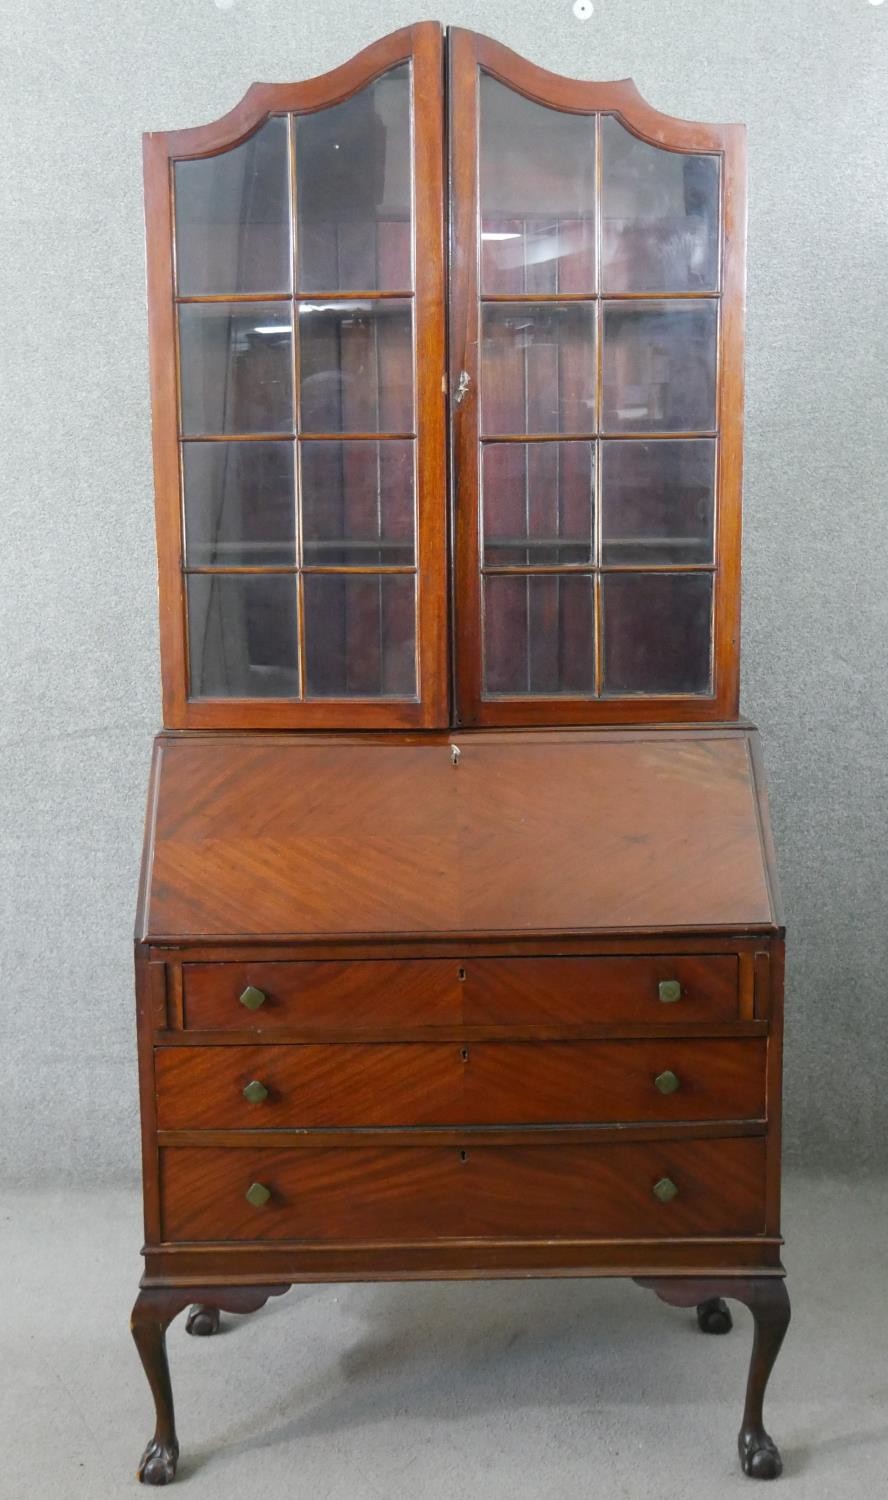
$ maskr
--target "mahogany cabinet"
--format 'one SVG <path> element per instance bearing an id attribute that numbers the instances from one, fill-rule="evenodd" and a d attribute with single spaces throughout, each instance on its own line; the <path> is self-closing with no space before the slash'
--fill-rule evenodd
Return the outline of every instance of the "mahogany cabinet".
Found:
<path id="1" fill-rule="evenodd" d="M 747 1474 L 774 1478 L 781 1460 L 761 1421 L 764 1390 L 788 1322 L 779 1221 L 783 932 L 756 731 L 737 715 L 745 198 L 743 128 L 689 124 L 657 113 L 628 82 L 587 84 L 546 73 L 487 38 L 425 22 L 388 36 L 329 74 L 298 84 L 255 84 L 228 116 L 202 128 L 145 136 L 149 305 L 164 711 L 151 774 L 136 942 L 146 1261 L 132 1326 L 158 1412 L 139 1478 L 158 1485 L 174 1478 L 177 1455 L 165 1327 L 190 1302 L 189 1332 L 215 1332 L 221 1310 L 248 1311 L 296 1281 L 605 1274 L 631 1277 L 696 1314 L 704 1333 L 729 1330 L 728 1296 L 750 1306 L 756 1329 L 739 1453 Z"/>

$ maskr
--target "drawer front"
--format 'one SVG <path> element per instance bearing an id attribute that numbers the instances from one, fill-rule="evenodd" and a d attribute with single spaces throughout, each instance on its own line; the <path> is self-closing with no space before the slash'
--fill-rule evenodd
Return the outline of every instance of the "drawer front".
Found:
<path id="1" fill-rule="evenodd" d="M 581 1024 L 585 1022 L 635 1022 L 650 1023 L 731 1020 L 737 1018 L 739 965 L 737 955 L 701 955 L 504 959 L 482 958 L 466 962 L 465 1003 L 467 1017 L 477 1024 Z"/>
<path id="2" fill-rule="evenodd" d="M 420 1027 L 461 1024 L 461 985 L 457 960 L 399 960 L 327 961 L 185 964 L 183 968 L 184 1023 L 188 1030 L 271 1030 L 290 1027 L 322 1031 L 369 1031 L 382 1027 Z M 250 987 L 258 992 L 259 1008 L 251 1009 L 239 999 Z"/>
<path id="3" fill-rule="evenodd" d="M 726 1236 L 764 1232 L 765 1138 L 747 1138 L 624 1144 L 433 1147 L 422 1146 L 262 1149 L 169 1148 L 162 1152 L 161 1176 L 163 1231 L 165 1241 L 413 1242 L 444 1237 L 559 1238 Z M 267 1201 L 252 1203 L 245 1194 L 262 1199 L 261 1188 L 269 1193 Z M 661 1197 L 666 1182 L 675 1188 L 674 1196 Z"/>
<path id="4" fill-rule="evenodd" d="M 765 1115 L 765 1039 L 683 1040 L 663 1039 L 630 1041 L 430 1043 L 179 1047 L 158 1048 L 156 1055 L 158 1126 L 162 1129 L 228 1129 L 521 1124 L 758 1119 Z"/>
<path id="5" fill-rule="evenodd" d="M 738 959 L 735 954 L 604 957 L 330 961 L 185 964 L 183 970 L 185 1028 L 191 1029 L 255 1030 L 295 1027 L 320 1032 L 470 1025 L 544 1025 L 627 1022 L 681 1024 L 691 1021 L 729 1021 L 738 1015 Z M 253 1010 L 239 998 L 251 989 L 248 999 L 259 1005 Z"/>

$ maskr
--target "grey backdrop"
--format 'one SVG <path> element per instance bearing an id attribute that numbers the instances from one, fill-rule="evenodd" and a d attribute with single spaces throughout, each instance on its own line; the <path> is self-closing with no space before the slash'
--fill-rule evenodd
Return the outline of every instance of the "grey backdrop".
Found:
<path id="1" fill-rule="evenodd" d="M 0 1170 L 12 1179 L 131 1180 L 137 1167 L 137 1114 L 131 986 L 131 932 L 150 741 L 160 719 L 145 327 L 140 131 L 205 123 L 229 109 L 253 79 L 289 80 L 329 69 L 378 36 L 424 15 L 418 0 L 65 0 L 0 0 L 0 237 L 3 390 L 0 829 L 3 963 L 0 1014 Z M 751 186 L 744 567 L 743 710 L 763 728 L 790 936 L 787 1143 L 790 1161 L 855 1170 L 880 1164 L 888 1125 L 888 1049 L 882 1015 L 888 980 L 886 929 L 888 538 L 886 519 L 888 319 L 888 7 L 865 0 L 595 0 L 594 18 L 578 23 L 569 0 L 444 3 L 439 19 L 488 32 L 547 68 L 596 80 L 631 75 L 653 106 L 688 119 L 748 122 Z"/>

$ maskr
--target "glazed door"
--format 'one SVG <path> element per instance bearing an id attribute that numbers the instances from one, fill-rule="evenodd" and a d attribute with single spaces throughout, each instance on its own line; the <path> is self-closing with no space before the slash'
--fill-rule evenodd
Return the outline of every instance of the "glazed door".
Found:
<path id="1" fill-rule="evenodd" d="M 451 371 L 455 537 L 456 702 L 459 721 L 477 725 L 729 718 L 737 709 L 743 269 L 743 133 L 740 127 L 699 126 L 666 118 L 645 105 L 631 84 L 583 84 L 545 73 L 487 38 L 458 30 L 450 33 L 451 207 Z"/>
<path id="2" fill-rule="evenodd" d="M 165 722 L 173 728 L 401 728 L 446 726 L 455 681 L 455 723 L 487 725 L 705 720 L 737 714 L 738 673 L 744 196 L 743 129 L 677 122 L 647 107 L 630 83 L 584 84 L 543 72 L 493 41 L 462 30 L 449 32 L 450 144 L 444 163 L 444 39 L 437 23 L 423 23 L 386 37 L 334 72 L 302 84 L 255 85 L 231 114 L 206 128 L 146 137 L 149 297 Z M 448 610 L 446 464 L 448 399 L 454 547 Z M 445 165 L 450 185 L 449 313 L 445 275 Z"/>
<path id="3" fill-rule="evenodd" d="M 441 28 L 429 22 L 393 34 L 326 76 L 295 85 L 256 85 L 230 115 L 208 127 L 145 138 L 152 372 L 166 724 L 175 727 L 402 727 L 447 724 L 448 706 L 445 510 L 443 63 Z"/>

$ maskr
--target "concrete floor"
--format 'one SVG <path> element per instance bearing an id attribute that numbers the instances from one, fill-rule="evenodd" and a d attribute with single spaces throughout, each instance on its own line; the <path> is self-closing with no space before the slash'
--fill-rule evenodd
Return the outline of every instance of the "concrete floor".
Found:
<path id="1" fill-rule="evenodd" d="M 168 1334 L 182 1453 L 177 1483 L 189 1497 L 281 1497 L 292 1500 L 597 1500 L 712 1500 L 749 1493 L 734 1454 L 751 1330 L 747 1312 L 738 1308 L 732 1336 L 703 1338 L 691 1314 L 669 1308 L 627 1282 L 555 1282 L 299 1287 L 249 1319 L 227 1318 L 227 1331 L 215 1339 L 189 1339 L 180 1318 Z M 137 1493 L 134 1465 L 153 1425 L 149 1393 L 125 1328 L 139 1273 L 140 1211 L 134 1192 L 5 1193 L 0 1201 L 0 1361 L 0 1495 L 3 1500 L 97 1500 Z M 888 1491 L 888 1184 L 793 1179 L 786 1188 L 785 1227 L 794 1320 L 771 1385 L 765 1418 L 786 1459 L 780 1494 L 870 1500 Z"/>

